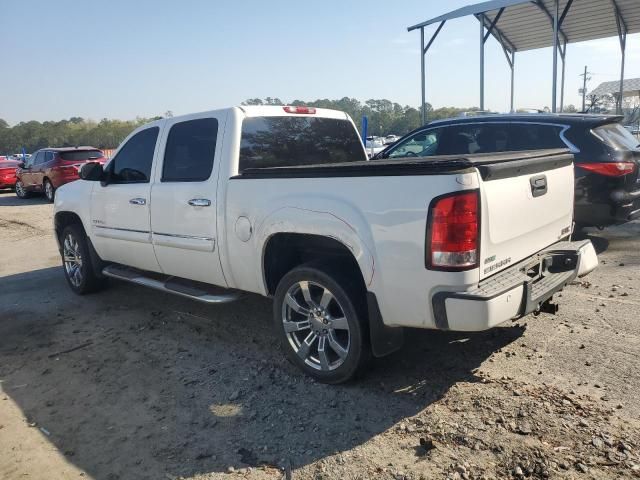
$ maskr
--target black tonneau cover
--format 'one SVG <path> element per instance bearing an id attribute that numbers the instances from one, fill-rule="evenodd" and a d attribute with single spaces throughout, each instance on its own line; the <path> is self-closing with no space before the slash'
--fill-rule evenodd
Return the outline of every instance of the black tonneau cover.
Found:
<path id="1" fill-rule="evenodd" d="M 477 168 L 485 181 L 536 173 L 565 166 L 573 163 L 573 156 L 568 149 L 543 150 L 464 155 L 421 157 L 405 159 L 386 159 L 341 163 L 284 167 L 254 168 L 247 169 L 232 179 L 293 178 L 348 177 L 377 176 L 396 176 L 429 175 L 461 173 Z"/>

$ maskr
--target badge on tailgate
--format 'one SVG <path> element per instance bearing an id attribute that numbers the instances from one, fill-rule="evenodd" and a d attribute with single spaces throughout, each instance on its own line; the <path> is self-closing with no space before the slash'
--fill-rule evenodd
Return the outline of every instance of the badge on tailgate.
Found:
<path id="1" fill-rule="evenodd" d="M 507 265 L 512 261 L 511 257 L 503 259 L 492 265 L 488 267 L 484 268 L 484 274 L 487 274 Z M 489 257 L 484 260 L 484 264 L 486 265 L 496 260 L 496 255 L 492 255 L 494 256 Z"/>

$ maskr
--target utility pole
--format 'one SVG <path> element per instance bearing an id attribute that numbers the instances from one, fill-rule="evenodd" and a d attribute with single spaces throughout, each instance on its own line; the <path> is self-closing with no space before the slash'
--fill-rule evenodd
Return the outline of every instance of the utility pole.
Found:
<path id="1" fill-rule="evenodd" d="M 588 71 L 587 66 L 585 66 L 584 73 L 579 75 L 579 76 L 583 76 L 582 100 L 582 112 L 584 113 L 586 109 L 586 88 L 587 82 L 591 80 L 591 79 L 592 78 L 587 76 L 591 73 L 589 72 Z"/>

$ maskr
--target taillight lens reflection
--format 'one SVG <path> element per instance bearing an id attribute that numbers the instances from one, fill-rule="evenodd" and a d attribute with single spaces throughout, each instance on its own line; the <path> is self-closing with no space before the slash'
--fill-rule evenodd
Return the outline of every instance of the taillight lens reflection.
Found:
<path id="1" fill-rule="evenodd" d="M 619 177 L 635 172 L 636 164 L 632 162 L 602 162 L 600 163 L 575 163 L 576 166 L 588 171 L 602 175 L 612 177 Z"/>
<path id="2" fill-rule="evenodd" d="M 479 248 L 479 191 L 472 191 L 455 194 L 437 199 L 432 205 L 429 216 L 426 261 L 426 268 L 452 270 L 464 270 L 475 268 L 478 264 Z"/>

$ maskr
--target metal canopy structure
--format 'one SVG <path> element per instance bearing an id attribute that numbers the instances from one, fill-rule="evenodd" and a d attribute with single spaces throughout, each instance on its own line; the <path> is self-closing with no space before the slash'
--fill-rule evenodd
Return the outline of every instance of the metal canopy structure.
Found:
<path id="1" fill-rule="evenodd" d="M 617 81 L 608 81 L 600 84 L 587 95 L 592 96 L 596 96 L 611 95 L 615 96 L 620 94 L 619 85 Z M 636 78 L 632 79 L 625 79 L 623 83 L 623 97 L 640 97 L 640 78 Z"/>
<path id="2" fill-rule="evenodd" d="M 479 21 L 480 29 L 479 43 L 480 47 L 480 109 L 484 111 L 484 47 L 489 37 L 493 37 L 501 46 L 511 71 L 511 111 L 514 111 L 514 73 L 516 52 L 553 47 L 552 111 L 557 112 L 558 55 L 562 61 L 562 74 L 560 100 L 560 112 L 564 105 L 565 61 L 568 44 L 572 43 L 616 36 L 619 38 L 622 57 L 619 90 L 623 90 L 626 45 L 627 35 L 640 32 L 640 0 L 493 0 L 461 8 L 410 27 L 407 31 L 420 30 L 422 105 L 422 122 L 426 122 L 426 54 L 447 21 L 472 15 Z M 425 46 L 425 29 L 431 25 L 438 26 Z M 616 108 L 621 109 L 621 101 Z"/>

